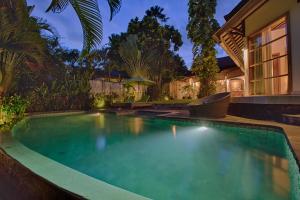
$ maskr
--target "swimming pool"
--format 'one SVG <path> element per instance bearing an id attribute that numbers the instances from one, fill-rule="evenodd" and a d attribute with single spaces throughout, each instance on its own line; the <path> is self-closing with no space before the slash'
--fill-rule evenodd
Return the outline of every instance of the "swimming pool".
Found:
<path id="1" fill-rule="evenodd" d="M 27 147 L 49 158 L 90 176 L 110 184 L 152 199 L 272 199 L 276 200 L 287 199 L 296 199 L 297 187 L 295 179 L 299 178 L 299 174 L 295 174 L 295 165 L 292 154 L 283 134 L 274 130 L 253 129 L 215 123 L 202 124 L 190 121 L 179 121 L 167 119 L 132 116 L 121 116 L 99 113 L 97 114 L 83 114 L 64 116 L 55 116 L 30 118 L 18 124 L 13 131 L 14 137 Z"/>

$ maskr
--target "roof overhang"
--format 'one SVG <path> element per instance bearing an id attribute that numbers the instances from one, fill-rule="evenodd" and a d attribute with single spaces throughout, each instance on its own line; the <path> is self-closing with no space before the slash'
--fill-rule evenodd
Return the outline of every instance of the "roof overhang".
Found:
<path id="1" fill-rule="evenodd" d="M 215 33 L 213 37 L 221 46 L 237 65 L 244 71 L 244 55 L 243 50 L 246 46 L 245 39 L 244 41 L 245 35 L 245 19 L 249 16 L 269 0 L 249 0 L 244 3 L 242 7 L 240 7 L 220 29 Z"/>

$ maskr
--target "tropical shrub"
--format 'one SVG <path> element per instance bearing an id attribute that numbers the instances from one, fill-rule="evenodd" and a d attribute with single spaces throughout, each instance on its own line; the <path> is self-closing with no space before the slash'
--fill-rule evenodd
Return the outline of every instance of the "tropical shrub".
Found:
<path id="1" fill-rule="evenodd" d="M 139 77 L 151 80 L 155 82 L 155 86 L 149 87 L 148 92 L 152 99 L 158 99 L 163 93 L 163 85 L 169 82 L 178 76 L 185 75 L 188 71 L 183 59 L 178 54 L 178 50 L 183 44 L 181 35 L 179 30 L 167 23 L 169 18 L 164 13 L 164 9 L 158 6 L 154 6 L 146 11 L 144 17 L 140 19 L 136 17 L 129 22 L 127 31 L 119 34 L 114 34 L 110 36 L 108 46 L 109 50 L 107 55 L 108 59 L 107 69 L 114 68 L 120 70 L 124 70 L 132 77 Z"/>
<path id="2" fill-rule="evenodd" d="M 93 96 L 92 107 L 92 108 L 96 109 L 100 109 L 105 107 L 107 102 L 106 101 L 106 95 L 102 94 L 97 94 Z"/>
<path id="3" fill-rule="evenodd" d="M 97 93 L 99 94 L 95 94 L 92 98 L 92 106 L 90 106 L 94 109 L 99 109 L 110 106 L 114 103 L 120 98 L 116 93 L 109 94 Z"/>
<path id="4" fill-rule="evenodd" d="M 90 108 L 90 102 L 91 100 L 89 96 L 89 91 L 90 91 L 88 86 L 82 86 L 82 81 L 74 79 L 72 80 L 67 80 L 60 82 L 56 81 L 52 81 L 52 82 L 48 84 L 44 83 L 40 86 L 35 88 L 28 96 L 30 103 L 28 109 L 29 112 L 38 112 L 53 111 L 76 110 L 86 110 Z"/>
<path id="5" fill-rule="evenodd" d="M 31 9 L 27 6 L 25 1 L 21 0 L 2 0 L 0 3 L 0 70 L 0 96 L 7 96 L 12 86 L 15 79 L 16 71 L 20 68 L 26 68 L 24 67 L 32 68 L 43 65 L 46 57 L 46 41 L 40 34 L 43 28 L 39 22 L 39 20 L 30 16 Z"/>
<path id="6" fill-rule="evenodd" d="M 18 121 L 24 117 L 25 112 L 28 105 L 28 101 L 22 98 L 21 96 L 16 95 L 14 96 L 4 97 L 2 100 L 0 107 L 0 126 L 1 130 L 3 127 L 11 127 Z"/>

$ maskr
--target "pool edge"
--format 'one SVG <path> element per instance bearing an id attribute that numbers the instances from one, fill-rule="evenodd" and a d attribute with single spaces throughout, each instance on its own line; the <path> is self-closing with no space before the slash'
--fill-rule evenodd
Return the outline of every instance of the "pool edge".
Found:
<path id="1" fill-rule="evenodd" d="M 10 137 L 0 144 L 0 147 L 2 151 L 16 161 L 23 166 L 36 175 L 58 188 L 70 193 L 79 198 L 86 199 L 96 200 L 101 199 L 108 199 L 115 200 L 119 199 L 130 200 L 144 200 L 149 199 L 142 196 L 118 187 L 109 184 L 84 174 L 78 171 L 68 167 L 42 155 L 28 148 L 16 140 L 9 136 Z"/>
<path id="2" fill-rule="evenodd" d="M 190 121 L 199 123 L 203 122 L 214 123 L 219 123 L 223 124 L 239 126 L 244 127 L 252 127 L 260 129 L 269 130 L 276 130 L 285 137 L 285 139 L 292 153 L 298 167 L 299 172 L 300 174 L 300 167 L 299 160 L 291 144 L 288 136 L 283 127 L 274 125 L 262 124 L 250 123 L 244 122 L 228 121 L 217 119 L 218 120 L 213 119 L 197 118 L 186 117 L 170 116 L 154 116 L 159 118 L 175 120 L 182 121 Z M 97 191 L 97 195 L 94 195 L 96 198 L 85 195 L 82 195 L 77 189 L 65 187 L 44 177 L 42 174 L 38 173 L 30 168 L 8 153 L 2 146 L 0 140 L 0 148 L 9 155 L 11 156 L 19 162 L 24 166 L 34 173 L 48 181 L 54 185 L 73 194 L 78 195 L 83 198 L 91 199 L 107 199 L 107 196 L 103 197 L 103 192 L 99 198 L 99 191 Z M 66 115 L 83 114 L 94 113 L 107 113 L 106 111 L 100 111 L 86 112 L 82 111 L 82 112 L 55 113 L 43 113 L 28 115 L 28 118 L 41 117 L 53 116 Z M 117 190 L 120 190 L 125 193 L 128 193 L 133 196 L 126 198 L 126 195 L 123 195 L 116 197 L 109 196 L 109 199 L 123 199 L 138 199 L 136 200 L 143 199 L 149 199 L 139 195 L 106 183 L 96 179 L 95 181 L 103 183 Z M 83 175 L 90 179 L 95 179 L 86 175 L 81 173 L 77 171 L 59 163 L 39 154 L 39 153 L 31 150 L 18 142 L 18 143 L 32 152 L 38 154 L 43 157 L 56 163 L 63 166 L 65 168 L 69 168 L 70 170 Z M 110 194 L 116 195 L 113 190 Z M 110 114 L 114 112 L 109 112 Z"/>

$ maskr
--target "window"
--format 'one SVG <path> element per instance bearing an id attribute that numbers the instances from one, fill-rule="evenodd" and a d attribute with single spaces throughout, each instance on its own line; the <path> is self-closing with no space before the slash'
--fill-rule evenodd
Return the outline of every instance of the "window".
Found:
<path id="1" fill-rule="evenodd" d="M 236 96 L 243 96 L 244 90 L 244 80 L 239 78 L 234 78 L 236 79 L 231 79 L 229 83 L 229 84 L 231 95 L 235 97 Z"/>
<path id="2" fill-rule="evenodd" d="M 287 28 L 286 17 L 283 17 L 264 29 L 260 32 L 249 38 L 249 69 L 250 91 L 250 95 L 271 95 L 288 94 L 288 67 Z"/>

